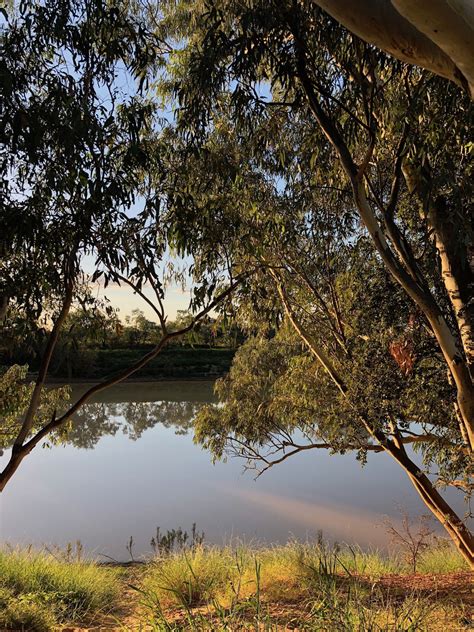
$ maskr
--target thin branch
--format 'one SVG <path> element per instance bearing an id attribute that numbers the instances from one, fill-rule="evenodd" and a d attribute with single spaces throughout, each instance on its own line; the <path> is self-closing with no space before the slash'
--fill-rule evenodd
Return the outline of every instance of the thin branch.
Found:
<path id="1" fill-rule="evenodd" d="M 45 352 L 43 355 L 38 375 L 25 417 L 19 432 L 14 442 L 12 449 L 12 454 L 21 450 L 24 442 L 34 423 L 34 417 L 40 403 L 41 394 L 55 347 L 57 343 L 61 328 L 69 312 L 72 303 L 74 286 L 74 281 L 72 275 L 67 283 L 65 297 L 59 314 L 54 324 L 50 334 Z"/>
<path id="2" fill-rule="evenodd" d="M 286 460 L 290 457 L 300 452 L 315 449 L 319 449 L 353 451 L 364 451 L 376 453 L 384 452 L 385 448 L 381 445 L 373 444 L 372 443 L 356 445 L 349 445 L 338 447 L 328 442 L 309 443 L 303 445 L 294 443 L 291 438 L 278 444 L 275 440 L 270 440 L 275 450 L 269 450 L 264 454 L 258 451 L 250 444 L 241 440 L 234 436 L 229 435 L 226 440 L 231 444 L 237 444 L 241 447 L 241 452 L 236 452 L 235 456 L 255 462 L 253 469 L 257 469 L 256 462 L 261 461 L 266 464 L 262 469 L 258 470 L 257 478 L 270 468 Z M 400 438 L 401 445 L 423 442 L 429 443 L 437 440 L 437 437 L 432 435 L 419 436 L 413 437 L 406 437 Z M 272 460 L 269 458 L 279 452 L 283 452 L 282 456 Z M 288 448 L 294 448 L 288 452 L 284 452 Z"/>
<path id="3" fill-rule="evenodd" d="M 62 425 L 84 404 L 95 394 L 123 381 L 142 368 L 158 355 L 165 345 L 172 339 L 183 335 L 193 329 L 200 320 L 231 294 L 240 283 L 252 273 L 248 272 L 239 276 L 227 289 L 223 291 L 195 316 L 189 325 L 178 331 L 165 334 L 154 348 L 131 366 L 112 377 L 91 387 L 59 418 L 55 417 L 35 434 L 28 442 L 18 446 L 12 451 L 10 459 L 0 475 L 0 491 L 4 488 L 6 484 L 19 466 L 24 457 L 51 432 Z"/>
<path id="4" fill-rule="evenodd" d="M 408 138 L 409 126 L 405 124 L 398 146 L 397 145 L 396 158 L 394 168 L 394 172 L 389 200 L 385 212 L 389 217 L 393 217 L 397 202 L 401 185 L 403 160 L 406 152 L 406 143 Z"/>
<path id="5" fill-rule="evenodd" d="M 131 287 L 135 293 L 139 296 L 148 304 L 158 317 L 163 333 L 166 333 L 166 328 L 164 320 L 164 315 L 148 297 L 140 290 L 138 286 L 129 279 L 119 273 L 114 273 L 114 276 Z"/>

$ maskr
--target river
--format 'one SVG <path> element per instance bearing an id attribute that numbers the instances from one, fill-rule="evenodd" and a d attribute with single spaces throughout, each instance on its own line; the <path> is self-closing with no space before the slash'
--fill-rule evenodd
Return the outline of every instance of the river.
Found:
<path id="1" fill-rule="evenodd" d="M 364 547 L 386 547 L 387 535 L 381 524 L 385 514 L 396 520 L 401 505 L 413 516 L 427 512 L 401 469 L 384 454 L 372 454 L 363 468 L 353 454 L 333 457 L 321 449 L 303 452 L 272 468 L 256 480 L 253 472 L 243 472 L 243 462 L 235 458 L 213 465 L 210 455 L 194 443 L 191 422 L 197 406 L 213 400 L 213 383 L 204 381 L 166 381 L 118 385 L 97 396 L 76 419 L 67 444 L 35 450 L 22 464 L 0 499 L 0 531 L 2 540 L 13 545 L 62 545 L 80 540 L 86 552 L 122 560 L 129 558 L 126 546 L 132 535 L 134 556 L 150 553 L 150 541 L 158 525 L 163 530 L 180 527 L 190 530 L 192 523 L 205 533 L 206 541 L 220 544 L 237 538 L 258 543 L 284 542 L 293 537 L 300 539 L 313 538 L 320 529 L 329 540 L 357 543 Z M 461 514 L 464 510 L 462 499 L 451 493 L 449 498 Z M 75 398 L 84 386 L 76 385 L 73 394 Z M 0 461 L 4 466 L 7 454 Z"/>

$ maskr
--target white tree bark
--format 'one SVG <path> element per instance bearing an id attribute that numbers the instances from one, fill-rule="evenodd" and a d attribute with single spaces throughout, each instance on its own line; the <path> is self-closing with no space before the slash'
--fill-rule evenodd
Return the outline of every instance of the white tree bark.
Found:
<path id="1" fill-rule="evenodd" d="M 360 38 L 374 45 L 402 61 L 422 67 L 450 80 L 467 90 L 474 98 L 474 10 L 472 0 L 358 0 L 312 0 L 329 14 Z"/>
<path id="2" fill-rule="evenodd" d="M 467 24 L 474 30 L 474 3 L 470 0 L 447 0 L 447 4 L 460 16 L 464 19 Z"/>
<path id="3" fill-rule="evenodd" d="M 474 32 L 472 25 L 474 3 L 467 4 L 458 0 L 453 3 L 456 7 L 446 0 L 392 0 L 392 3 L 399 12 L 403 16 L 413 25 L 446 53 L 467 80 L 473 95 L 474 81 Z M 464 14 L 457 12 L 464 10 Z"/>

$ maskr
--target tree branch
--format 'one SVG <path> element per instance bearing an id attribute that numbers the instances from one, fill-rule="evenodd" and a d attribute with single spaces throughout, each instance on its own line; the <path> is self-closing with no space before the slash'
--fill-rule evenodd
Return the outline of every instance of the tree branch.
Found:
<path id="1" fill-rule="evenodd" d="M 65 296 L 59 315 L 54 324 L 49 337 L 46 349 L 43 355 L 34 388 L 24 420 L 12 447 L 12 453 L 18 452 L 22 447 L 24 442 L 34 423 L 34 417 L 40 403 L 42 389 L 45 381 L 54 350 L 57 343 L 61 328 L 69 312 L 72 303 L 74 286 L 74 281 L 72 275 L 67 282 Z"/>
<path id="2" fill-rule="evenodd" d="M 193 329 L 200 320 L 233 292 L 240 283 L 252 273 L 247 273 L 238 276 L 230 286 L 216 297 L 203 309 L 195 316 L 190 324 L 178 331 L 165 334 L 154 348 L 131 366 L 112 377 L 91 387 L 61 416 L 53 419 L 41 429 L 26 443 L 17 446 L 16 450 L 12 451 L 9 461 L 0 475 L 0 490 L 1 492 L 19 466 L 21 462 L 47 435 L 70 419 L 75 412 L 95 394 L 123 381 L 142 368 L 158 355 L 165 345 L 172 339 L 183 335 Z"/>

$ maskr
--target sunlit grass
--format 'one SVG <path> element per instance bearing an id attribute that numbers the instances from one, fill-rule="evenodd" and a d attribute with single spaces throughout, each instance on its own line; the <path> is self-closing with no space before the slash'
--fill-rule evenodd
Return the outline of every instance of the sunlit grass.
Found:
<path id="1" fill-rule="evenodd" d="M 227 549 L 206 548 L 199 546 L 194 549 L 177 553 L 161 558 L 157 558 L 149 564 L 142 582 L 144 590 L 154 593 L 165 607 L 175 605 L 198 606 L 213 600 L 231 578 L 232 570 Z"/>
<path id="2" fill-rule="evenodd" d="M 429 547 L 423 554 L 418 565 L 418 572 L 423 573 L 435 574 L 442 573 L 450 573 L 469 570 L 468 564 L 462 557 L 450 542 L 446 540 L 440 542 L 438 546 Z"/>
<path id="3" fill-rule="evenodd" d="M 206 546 L 200 543 L 184 549 L 161 553 L 145 564 L 133 566 L 129 571 L 102 566 L 91 561 L 82 561 L 67 551 L 65 556 L 55 549 L 53 553 L 22 550 L 0 550 L 0 629 L 49 631 L 65 625 L 99 625 L 105 614 L 115 610 L 117 615 L 124 600 L 130 601 L 130 587 L 135 588 L 134 616 L 139 629 L 162 630 L 280 630 L 282 623 L 308 631 L 336 630 L 360 632 L 462 630 L 468 616 L 457 603 L 450 603 L 409 590 L 394 591 L 380 579 L 385 576 L 411 574 L 410 566 L 399 556 L 345 546 L 331 546 L 320 539 L 315 542 L 291 542 L 283 546 L 259 547 L 236 542 L 224 547 Z M 419 562 L 419 573 L 450 573 L 466 570 L 466 563 L 448 542 L 440 541 L 424 553 Z"/>
<path id="4" fill-rule="evenodd" d="M 374 550 L 364 551 L 362 548 L 355 546 L 345 547 L 337 554 L 338 563 L 339 567 L 351 574 L 364 576 L 375 579 L 385 575 L 396 573 L 401 573 L 407 570 L 400 558 L 395 554 L 389 556 L 378 550 Z"/>
<path id="5" fill-rule="evenodd" d="M 1 625 L 5 628 L 22 629 L 47 629 L 57 621 L 61 621 L 78 623 L 107 612 L 117 603 L 120 593 L 120 584 L 117 570 L 102 567 L 92 562 L 61 560 L 46 552 L 28 551 L 18 549 L 12 551 L 0 550 L 0 593 L 3 604 L 0 616 Z"/>
<path id="6" fill-rule="evenodd" d="M 259 549 L 243 545 L 218 548 L 200 546 L 191 551 L 179 552 L 156 559 L 147 568 L 138 589 L 142 606 L 141 615 L 146 623 L 156 630 L 279 630 L 283 616 L 286 624 L 290 621 L 301 630 L 316 631 L 328 630 L 359 631 L 425 631 L 462 629 L 463 612 L 461 607 L 435 602 L 414 592 L 396 595 L 376 583 L 376 579 L 385 575 L 411 572 L 397 557 L 393 559 L 375 551 L 365 553 L 362 549 L 330 547 L 321 541 L 316 543 L 296 543 Z M 449 568 L 455 571 L 465 565 L 453 555 Z M 431 560 L 441 560 L 441 554 L 433 553 Z M 436 572 L 448 572 L 441 564 Z"/>
<path id="7" fill-rule="evenodd" d="M 0 586 L 0 630 L 29 630 L 41 632 L 47 632 L 54 629 L 57 621 L 50 603 L 45 599 L 38 599 L 35 594 L 16 594 L 12 591 Z"/>

